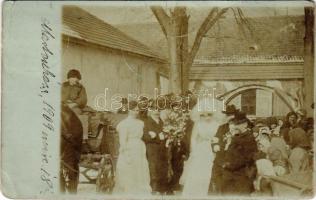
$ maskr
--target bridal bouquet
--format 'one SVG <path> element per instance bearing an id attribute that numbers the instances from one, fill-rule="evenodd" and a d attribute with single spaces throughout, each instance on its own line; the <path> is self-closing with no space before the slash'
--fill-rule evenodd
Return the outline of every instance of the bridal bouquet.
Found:
<path id="1" fill-rule="evenodd" d="M 176 138 L 181 138 L 184 136 L 185 130 L 186 120 L 188 116 L 188 114 L 183 112 L 180 108 L 180 110 L 173 110 L 173 109 L 168 112 L 166 118 L 164 122 L 163 132 L 167 135 L 167 138 L 173 140 Z"/>

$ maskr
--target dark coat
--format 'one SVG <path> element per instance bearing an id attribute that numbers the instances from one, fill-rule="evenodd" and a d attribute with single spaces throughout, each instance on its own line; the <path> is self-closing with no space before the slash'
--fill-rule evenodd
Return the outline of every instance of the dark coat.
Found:
<path id="1" fill-rule="evenodd" d="M 75 103 L 77 103 L 79 108 L 84 108 L 87 104 L 87 96 L 85 88 L 79 83 L 75 85 L 70 85 L 68 81 L 62 84 L 62 92 L 61 96 L 62 100 L 62 103 L 67 103 L 67 101 L 71 101 Z"/>
<path id="2" fill-rule="evenodd" d="M 190 146 L 192 131 L 194 123 L 191 119 L 186 120 L 185 132 L 184 130 L 184 135 L 182 138 L 178 138 L 173 141 L 170 145 L 170 149 L 171 157 L 170 162 L 172 170 L 172 174 L 171 179 L 169 183 L 169 187 L 170 191 L 175 191 L 180 190 L 180 186 L 179 181 L 183 172 L 184 162 L 189 157 L 190 151 Z"/>
<path id="3" fill-rule="evenodd" d="M 287 124 L 285 125 L 282 127 L 281 126 L 280 133 L 280 134 L 283 138 L 287 144 L 291 144 L 290 143 L 289 131 L 297 127 L 298 126 L 291 126 Z"/>
<path id="4" fill-rule="evenodd" d="M 144 122 L 144 133 L 142 138 L 146 145 L 146 153 L 149 165 L 150 175 L 150 179 L 151 179 L 150 183 L 153 191 L 158 192 L 166 192 L 168 188 L 168 153 L 166 145 L 166 140 L 160 140 L 158 134 L 162 132 L 163 128 L 163 123 L 160 118 L 159 124 L 154 121 L 150 116 Z M 151 131 L 156 133 L 156 137 L 152 138 L 149 134 L 150 130 Z"/>
<path id="5" fill-rule="evenodd" d="M 180 190 L 180 188 L 179 181 L 183 172 L 184 162 L 185 159 L 188 151 L 184 142 L 182 139 L 176 139 L 170 144 L 170 157 L 171 155 L 170 162 L 172 171 L 172 175 L 169 182 L 169 187 L 170 191 L 173 191 Z"/>
<path id="6" fill-rule="evenodd" d="M 76 193 L 77 189 L 79 174 L 79 164 L 81 152 L 82 145 L 83 129 L 80 121 L 76 114 L 67 106 L 62 106 L 61 113 L 61 140 L 60 151 L 61 165 L 60 172 L 61 176 L 60 177 L 60 186 L 61 192 L 65 192 L 66 188 L 67 188 L 70 193 Z M 63 169 L 67 169 L 68 173 L 67 174 L 69 179 L 69 183 L 66 187 L 65 181 L 65 178 L 62 173 Z"/>
<path id="7" fill-rule="evenodd" d="M 227 123 L 220 125 L 215 135 L 218 139 L 218 143 L 214 143 L 213 142 L 212 147 L 214 153 L 214 147 L 217 145 L 219 145 L 220 149 L 216 154 L 214 161 L 214 163 L 212 169 L 211 182 L 213 183 L 209 186 L 211 187 L 210 190 L 219 194 L 222 192 L 223 176 L 223 170 L 222 165 L 224 164 L 225 154 L 225 146 L 227 142 L 223 140 L 225 135 L 229 130 L 229 124 Z"/>
<path id="8" fill-rule="evenodd" d="M 255 155 L 257 151 L 257 144 L 253 135 L 250 130 L 243 133 L 233 136 L 232 141 L 230 145 L 225 153 L 224 163 L 223 182 L 223 192 L 227 194 L 250 194 L 253 190 L 253 181 L 255 177 Z"/>
<path id="9" fill-rule="evenodd" d="M 226 141 L 224 141 L 224 137 L 227 132 L 229 132 L 229 124 L 227 123 L 220 125 L 215 135 L 218 139 L 218 143 L 213 143 L 212 146 L 214 152 L 214 147 L 215 145 L 219 145 L 220 149 L 217 153 L 216 151 L 216 156 L 214 162 L 215 165 L 222 165 L 224 161 L 225 153 L 224 148 L 225 150 Z"/>
<path id="10" fill-rule="evenodd" d="M 78 164 L 78 163 L 80 159 L 82 143 L 83 131 L 83 129 L 80 121 L 76 114 L 67 106 L 63 106 L 61 111 L 61 152 L 60 150 L 62 160 L 68 163 L 73 163 Z"/>
<path id="11" fill-rule="evenodd" d="M 192 131 L 194 126 L 194 122 L 190 119 L 186 122 L 185 134 L 182 140 L 185 147 L 184 146 L 186 158 L 188 158 L 190 153 L 190 147 Z"/>

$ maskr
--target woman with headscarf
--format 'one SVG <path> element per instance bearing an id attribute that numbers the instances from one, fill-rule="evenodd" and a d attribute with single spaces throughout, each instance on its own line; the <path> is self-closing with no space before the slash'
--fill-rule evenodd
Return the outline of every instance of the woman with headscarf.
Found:
<path id="1" fill-rule="evenodd" d="M 267 123 L 271 132 L 270 138 L 271 137 L 279 137 L 280 135 L 280 128 L 282 128 L 278 125 L 278 121 L 276 117 L 270 117 L 268 118 L 267 119 Z"/>
<path id="2" fill-rule="evenodd" d="M 289 131 L 289 139 L 291 150 L 290 155 L 288 160 L 289 164 L 289 173 L 283 176 L 284 179 L 294 183 L 304 185 L 304 189 L 312 189 L 313 181 L 313 171 L 310 164 L 310 158 L 308 152 L 310 148 L 310 143 L 307 136 L 305 132 L 302 128 L 295 128 Z M 275 182 L 273 185 L 273 196 L 288 196 L 295 197 L 302 196 L 303 191 L 286 185 Z"/>
<path id="3" fill-rule="evenodd" d="M 309 159 L 308 152 L 310 149 L 310 142 L 308 137 L 305 131 L 301 128 L 295 128 L 289 132 L 291 151 L 291 153 L 289 159 L 290 168 L 290 172 L 295 172 L 304 171 L 308 169 L 309 167 Z"/>
<path id="4" fill-rule="evenodd" d="M 284 139 L 287 144 L 289 144 L 289 131 L 292 129 L 297 127 L 297 121 L 298 117 L 296 113 L 293 111 L 291 112 L 289 112 L 286 116 L 285 121 L 283 125 L 280 129 L 280 134 Z"/>

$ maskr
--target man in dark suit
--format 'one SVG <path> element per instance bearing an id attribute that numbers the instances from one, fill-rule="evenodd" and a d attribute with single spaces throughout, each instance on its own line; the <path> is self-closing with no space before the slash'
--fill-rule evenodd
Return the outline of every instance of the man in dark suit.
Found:
<path id="1" fill-rule="evenodd" d="M 238 111 L 234 105 L 228 105 L 225 111 L 221 111 L 224 113 L 226 117 L 225 119 L 226 123 L 222 124 L 218 129 L 215 136 L 216 140 L 212 145 L 213 152 L 216 153 L 212 170 L 211 182 L 210 187 L 210 192 L 218 194 L 221 194 L 222 183 L 223 179 L 223 171 L 222 166 L 224 161 L 225 151 L 225 147 L 228 141 L 227 140 L 227 135 L 230 134 L 229 131 L 229 121 L 233 119 L 234 118 L 234 114 Z"/>
<path id="2" fill-rule="evenodd" d="M 190 144 L 192 132 L 193 127 L 194 123 L 190 118 L 188 114 L 185 124 L 186 123 L 183 137 L 175 139 L 170 146 L 171 152 L 171 158 L 170 162 L 172 170 L 172 175 L 169 184 L 169 190 L 170 188 L 169 194 L 173 194 L 175 190 L 176 191 L 181 191 L 182 187 L 179 183 L 179 181 L 182 175 L 184 168 L 184 161 L 188 159 L 190 152 Z"/>
<path id="3" fill-rule="evenodd" d="M 138 100 L 139 114 L 138 118 L 143 121 L 145 121 L 146 120 L 148 116 L 147 117 L 148 113 L 148 107 L 150 102 L 149 98 L 148 98 L 145 96 L 140 96 Z"/>
<path id="4" fill-rule="evenodd" d="M 168 154 L 166 144 L 166 138 L 163 132 L 163 123 L 160 117 L 160 112 L 157 106 L 152 105 L 149 110 L 149 117 L 144 120 L 144 134 L 142 138 L 146 145 L 146 153 L 149 165 L 150 177 L 150 184 L 152 188 L 152 194 L 163 194 L 167 192 L 168 188 Z"/>
<path id="5" fill-rule="evenodd" d="M 255 155 L 257 151 L 257 144 L 254 136 L 252 132 L 249 128 L 249 121 L 247 118 L 245 113 L 239 112 L 236 113 L 233 121 L 234 125 L 233 137 L 229 146 L 225 154 L 223 168 L 223 179 L 222 190 L 223 194 L 230 195 L 250 195 L 251 192 L 253 192 L 253 183 L 255 176 Z"/>

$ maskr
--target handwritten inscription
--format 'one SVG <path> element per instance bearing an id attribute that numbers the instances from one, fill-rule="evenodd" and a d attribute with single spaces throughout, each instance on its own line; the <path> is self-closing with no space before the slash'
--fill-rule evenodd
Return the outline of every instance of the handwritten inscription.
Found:
<path id="1" fill-rule="evenodd" d="M 52 81 L 56 76 L 50 69 L 50 60 L 54 54 L 52 50 L 50 49 L 49 42 L 55 39 L 50 23 L 47 18 L 42 18 L 41 23 L 41 61 L 42 79 L 40 87 L 40 93 L 39 95 L 42 99 L 42 105 L 41 115 L 42 121 L 41 128 L 42 126 L 41 135 L 41 161 L 40 176 L 40 180 L 43 184 L 43 188 L 40 189 L 40 193 L 43 194 L 53 193 L 54 189 L 53 181 L 54 175 L 49 171 L 49 167 L 51 158 L 49 151 L 49 137 L 53 134 L 55 129 L 54 125 L 55 113 L 55 109 L 49 101 L 52 99 L 48 97 Z"/>
<path id="2" fill-rule="evenodd" d="M 54 54 L 50 48 L 49 49 L 48 42 L 51 40 L 55 39 L 54 34 L 53 36 L 53 31 L 48 20 L 46 18 L 42 18 L 41 29 L 41 39 L 42 49 L 41 56 L 42 76 L 42 84 L 40 88 L 41 90 L 41 94 L 44 93 L 48 93 L 49 91 L 49 84 L 51 79 L 56 77 L 56 75 L 55 74 L 51 72 L 49 64 L 49 58 L 54 55 Z"/>

